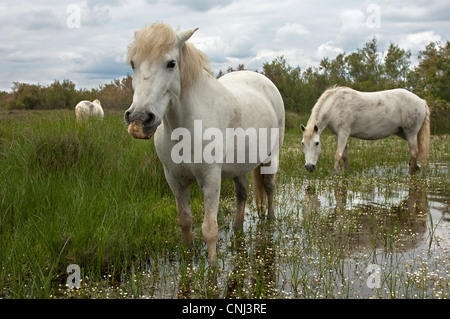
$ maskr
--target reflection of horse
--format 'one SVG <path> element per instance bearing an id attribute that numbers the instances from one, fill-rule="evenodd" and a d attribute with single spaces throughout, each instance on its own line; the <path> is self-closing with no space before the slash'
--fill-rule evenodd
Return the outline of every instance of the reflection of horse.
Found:
<path id="1" fill-rule="evenodd" d="M 101 106 L 101 102 L 97 99 L 96 98 L 93 102 L 87 101 L 85 100 L 80 102 L 76 105 L 75 110 L 77 122 L 81 122 L 91 117 L 96 117 L 103 120 L 104 114 L 103 110 Z"/>
<path id="2" fill-rule="evenodd" d="M 199 184 L 203 192 L 205 213 L 202 228 L 203 237 L 207 245 L 209 260 L 214 263 L 216 259 L 216 245 L 218 237 L 217 216 L 222 178 L 233 178 L 237 197 L 237 209 L 233 228 L 241 228 L 244 220 L 244 209 L 249 187 L 246 173 L 253 171 L 254 192 L 257 205 L 261 210 L 263 195 L 267 196 L 268 218 L 274 218 L 273 197 L 275 186 L 275 174 L 278 167 L 278 151 L 283 142 L 284 132 L 284 106 L 280 93 L 271 81 L 260 73 L 244 71 L 230 73 L 217 80 L 208 69 L 206 56 L 187 41 L 196 30 L 176 31 L 166 25 L 157 23 L 136 32 L 134 41 L 128 49 L 127 59 L 134 71 L 133 80 L 134 95 L 132 105 L 125 113 L 125 120 L 128 126 L 128 132 L 135 138 L 149 139 L 155 134 L 154 142 L 157 154 L 163 165 L 166 179 L 176 198 L 178 217 L 184 242 L 190 244 L 192 240 L 192 215 L 189 202 L 189 186 L 195 182 Z M 270 133 L 261 138 L 263 144 L 269 144 L 267 151 L 268 156 L 250 161 L 249 142 L 243 147 L 238 143 L 231 147 L 230 153 L 240 156 L 244 153 L 245 160 L 241 162 L 228 158 L 210 162 L 202 159 L 202 151 L 211 145 L 204 140 L 212 140 L 211 131 L 206 131 L 210 128 L 220 131 L 223 139 L 216 141 L 218 135 L 214 135 L 216 145 L 226 145 L 225 132 L 229 129 L 264 131 L 278 131 L 278 136 L 274 139 Z M 183 153 L 195 161 L 175 162 L 172 156 L 181 136 L 174 136 L 176 130 L 186 132 L 194 137 L 193 145 L 189 142 Z M 200 120 L 205 131 L 194 130 L 195 122 Z M 268 175 L 266 166 L 275 168 Z M 220 153 L 219 149 L 214 148 L 215 153 Z"/>
<path id="3" fill-rule="evenodd" d="M 424 168 L 426 168 L 430 141 L 430 112 L 426 102 L 414 94 L 404 89 L 398 89 L 376 92 L 361 92 L 345 87 L 335 87 L 324 92 L 314 106 L 309 120 L 305 128 L 302 124 L 303 138 L 302 143 L 306 161 L 305 168 L 309 171 L 314 171 L 321 150 L 320 137 L 323 130 L 327 127 L 337 138 L 337 147 L 335 158 L 334 170 L 338 174 L 340 160 L 343 159 L 346 170 L 349 166 L 347 142 L 349 137 L 354 137 L 367 140 L 377 140 L 395 134 L 404 139 L 408 142 L 410 157 L 409 169 L 412 174 L 417 168 L 417 158 L 421 161 Z"/>
<path id="4" fill-rule="evenodd" d="M 271 298 L 276 291 L 276 256 L 273 238 L 275 228 L 270 224 L 262 223 L 258 223 L 256 227 L 256 234 L 252 235 L 246 244 L 244 236 L 235 236 L 234 241 L 234 245 L 236 252 L 235 257 L 231 260 L 230 265 L 232 269 L 229 273 L 225 298 L 227 299 L 244 298 Z M 248 281 L 252 282 L 248 286 Z"/>
<path id="5" fill-rule="evenodd" d="M 399 204 L 394 206 L 389 206 L 383 203 L 370 202 L 348 206 L 348 187 L 345 182 L 335 181 L 334 188 L 335 207 L 329 214 L 322 216 L 326 222 L 314 214 L 320 214 L 321 208 L 320 196 L 309 187 L 305 191 L 305 195 L 303 211 L 303 218 L 305 223 L 314 223 L 306 228 L 318 233 L 314 236 L 329 238 L 333 244 L 346 246 L 346 251 L 350 252 L 366 248 L 392 248 L 398 250 L 411 249 L 420 244 L 425 233 L 428 208 L 426 193 L 426 184 L 418 180 L 412 179 L 409 186 L 408 197 Z"/>

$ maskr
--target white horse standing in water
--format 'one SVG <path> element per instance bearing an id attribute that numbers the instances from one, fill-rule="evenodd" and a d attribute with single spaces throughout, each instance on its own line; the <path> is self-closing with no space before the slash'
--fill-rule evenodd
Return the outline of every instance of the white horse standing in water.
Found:
<path id="1" fill-rule="evenodd" d="M 361 92 L 345 87 L 335 87 L 324 92 L 314 106 L 306 127 L 302 125 L 303 137 L 302 143 L 305 156 L 305 168 L 309 171 L 314 171 L 321 150 L 320 135 L 326 127 L 337 137 L 337 148 L 335 156 L 334 172 L 339 173 L 340 159 L 344 160 L 345 169 L 349 169 L 347 141 L 349 137 L 354 137 L 367 140 L 377 140 L 395 134 L 404 139 L 408 142 L 410 154 L 409 170 L 412 174 L 417 168 L 417 158 L 426 169 L 430 142 L 430 111 L 425 101 L 414 94 L 404 89 L 397 89 L 375 92 Z"/>
<path id="2" fill-rule="evenodd" d="M 205 213 L 202 225 L 203 238 L 207 245 L 209 260 L 213 265 L 216 261 L 216 245 L 218 238 L 217 216 L 222 178 L 233 178 L 237 200 L 237 208 L 233 225 L 235 229 L 242 227 L 244 219 L 244 211 L 249 185 L 246 175 L 248 171 L 253 171 L 254 190 L 258 211 L 262 206 L 263 197 L 267 197 L 268 218 L 274 218 L 273 197 L 275 186 L 275 174 L 278 167 L 278 151 L 283 142 L 284 132 L 284 106 L 280 93 L 272 82 L 264 76 L 255 72 L 240 71 L 228 74 L 217 80 L 208 69 L 208 60 L 204 54 L 187 41 L 197 29 L 184 31 L 175 31 L 167 25 L 159 23 L 135 32 L 134 41 L 128 48 L 127 59 L 134 71 L 133 82 L 134 93 L 132 106 L 124 113 L 125 121 L 128 126 L 128 131 L 134 138 L 147 139 L 154 135 L 156 152 L 164 167 L 165 177 L 175 196 L 178 213 L 178 218 L 184 242 L 189 245 L 192 241 L 192 216 L 190 208 L 190 199 L 189 186 L 195 182 L 199 184 L 204 195 L 204 205 Z M 248 156 L 244 162 L 230 161 L 225 157 L 213 162 L 200 159 L 195 152 L 205 150 L 206 140 L 212 140 L 212 136 L 207 134 L 209 127 L 222 132 L 221 145 L 226 145 L 225 133 L 229 128 L 254 129 L 274 129 L 278 132 L 275 144 L 266 136 L 268 147 L 267 158 L 253 162 L 249 160 L 249 143 L 246 143 L 244 151 Z M 195 137 L 191 148 L 191 140 L 184 152 L 188 152 L 187 157 L 197 159 L 192 162 L 174 162 L 172 150 L 177 146 L 179 137 L 174 132 L 184 131 Z M 276 169 L 268 174 L 263 174 L 262 170 L 273 165 Z M 203 129 L 199 132 L 194 131 L 195 125 L 200 119 Z M 237 142 L 232 150 L 237 156 L 238 146 Z M 199 133 L 201 141 L 199 146 L 195 138 Z"/>
<path id="3" fill-rule="evenodd" d="M 75 108 L 76 118 L 79 123 L 89 118 L 94 117 L 101 119 L 103 119 L 104 115 L 104 114 L 103 110 L 101 106 L 101 102 L 97 99 L 96 99 L 92 102 L 85 100 L 78 103 Z"/>

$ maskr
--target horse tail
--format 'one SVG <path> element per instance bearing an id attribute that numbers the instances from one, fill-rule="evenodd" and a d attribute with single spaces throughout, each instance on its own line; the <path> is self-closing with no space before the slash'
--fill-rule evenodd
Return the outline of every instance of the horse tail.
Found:
<path id="1" fill-rule="evenodd" d="M 261 172 L 261 166 L 259 166 L 253 170 L 252 174 L 253 186 L 253 190 L 255 201 L 256 207 L 259 215 L 260 214 L 264 211 L 264 205 L 266 198 L 266 193 L 263 180 L 264 176 Z"/>
<path id="2" fill-rule="evenodd" d="M 427 166 L 427 158 L 429 153 L 430 143 L 430 110 L 426 102 L 425 101 L 426 114 L 424 122 L 423 122 L 418 134 L 418 144 L 419 152 L 418 157 L 422 164 L 425 169 Z"/>
<path id="3" fill-rule="evenodd" d="M 94 114 L 96 107 L 96 105 L 94 103 L 90 102 L 86 103 L 88 106 L 90 111 L 90 115 Z"/>

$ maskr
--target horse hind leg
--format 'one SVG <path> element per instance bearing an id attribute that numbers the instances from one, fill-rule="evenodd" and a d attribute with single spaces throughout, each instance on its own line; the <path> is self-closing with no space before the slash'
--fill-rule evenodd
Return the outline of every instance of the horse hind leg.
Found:
<path id="1" fill-rule="evenodd" d="M 417 137 L 417 135 L 409 135 L 411 136 L 407 136 L 407 140 L 409 148 L 410 154 L 409 169 L 409 173 L 412 174 L 418 169 L 417 163 L 417 159 L 419 152 Z"/>
<path id="2" fill-rule="evenodd" d="M 249 184 L 246 174 L 233 179 L 234 181 L 235 192 L 237 201 L 236 212 L 234 221 L 233 226 L 233 230 L 237 230 L 243 227 L 244 218 L 245 206 L 248 194 Z"/>
<path id="3" fill-rule="evenodd" d="M 274 209 L 273 200 L 275 189 L 275 182 L 276 174 L 267 174 L 263 175 L 263 182 L 265 191 L 267 195 L 268 211 L 268 219 L 270 220 L 274 220 L 275 218 L 275 214 Z"/>
<path id="4" fill-rule="evenodd" d="M 275 219 L 274 207 L 273 202 L 273 198 L 275 190 L 275 181 L 276 173 L 272 174 L 262 174 L 261 171 L 262 166 L 258 166 L 253 172 L 253 180 L 254 192 L 255 200 L 259 217 L 262 218 L 264 215 L 265 205 L 264 203 L 267 197 L 268 219 Z"/>
<path id="5" fill-rule="evenodd" d="M 348 153 L 348 142 L 347 145 L 345 147 L 342 157 L 343 163 L 344 161 L 344 167 L 346 171 L 350 170 L 350 167 Z"/>

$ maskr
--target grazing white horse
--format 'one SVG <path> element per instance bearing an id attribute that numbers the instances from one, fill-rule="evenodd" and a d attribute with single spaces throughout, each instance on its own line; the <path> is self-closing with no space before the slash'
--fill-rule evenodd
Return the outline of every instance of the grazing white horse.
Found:
<path id="1" fill-rule="evenodd" d="M 222 178 L 233 178 L 237 200 L 237 209 L 233 225 L 235 229 L 242 227 L 244 219 L 244 210 L 249 186 L 246 173 L 253 170 L 254 190 L 258 211 L 262 210 L 263 200 L 267 196 L 268 218 L 274 218 L 273 197 L 275 186 L 275 174 L 278 167 L 278 151 L 283 142 L 284 134 L 285 111 L 281 95 L 273 83 L 264 76 L 255 72 L 242 71 L 227 74 L 218 80 L 210 73 L 206 56 L 187 41 L 197 29 L 184 31 L 174 30 L 165 24 L 157 23 L 135 32 L 134 41 L 128 48 L 127 60 L 133 69 L 133 83 L 134 93 L 132 105 L 125 113 L 124 117 L 130 134 L 135 138 L 148 139 L 155 135 L 154 140 L 157 154 L 164 167 L 165 177 L 175 196 L 183 241 L 189 245 L 192 241 L 192 219 L 189 186 L 196 181 L 203 192 L 205 213 L 202 225 L 203 238 L 207 245 L 210 264 L 216 264 L 216 245 L 218 238 L 217 216 Z M 267 147 L 267 156 L 256 158 L 250 149 L 258 144 L 260 156 L 261 149 Z M 234 138 L 244 136 L 244 143 L 234 143 Z"/>
<path id="2" fill-rule="evenodd" d="M 96 99 L 92 102 L 85 100 L 84 100 L 80 102 L 76 105 L 75 110 L 77 122 L 81 122 L 88 119 L 88 118 L 95 117 L 103 120 L 104 114 L 103 110 L 101 106 L 101 102 L 97 99 Z"/>
<path id="3" fill-rule="evenodd" d="M 412 174 L 417 168 L 418 157 L 426 169 L 430 142 L 430 111 L 425 101 L 414 94 L 404 89 L 397 89 L 375 92 L 361 92 L 345 87 L 335 87 L 325 91 L 314 106 L 306 127 L 302 125 L 303 137 L 302 143 L 305 156 L 305 168 L 309 171 L 314 171 L 321 150 L 320 135 L 326 127 L 337 137 L 337 148 L 335 156 L 334 172 L 339 173 L 340 159 L 344 160 L 345 169 L 349 169 L 347 141 L 349 137 L 354 137 L 367 140 L 375 140 L 385 138 L 391 135 L 395 134 L 404 139 L 408 142 L 410 154 L 409 170 Z"/>

